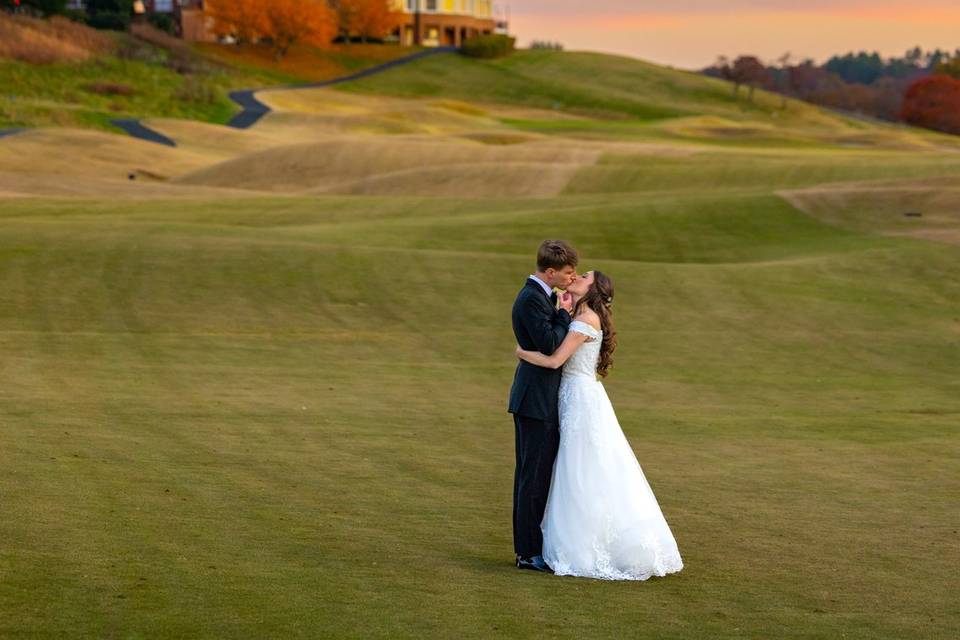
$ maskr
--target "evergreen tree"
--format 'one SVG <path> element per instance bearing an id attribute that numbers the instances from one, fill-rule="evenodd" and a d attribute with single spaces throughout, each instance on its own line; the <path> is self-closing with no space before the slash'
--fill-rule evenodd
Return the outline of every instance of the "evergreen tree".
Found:
<path id="1" fill-rule="evenodd" d="M 87 0 L 88 22 L 91 26 L 100 29 L 126 30 L 130 22 L 133 10 L 133 0 Z"/>
<path id="2" fill-rule="evenodd" d="M 67 0 L 22 0 L 18 3 L 14 0 L 0 0 L 0 8 L 12 10 L 18 8 L 23 12 L 39 16 L 45 17 L 64 14 L 66 11 Z"/>

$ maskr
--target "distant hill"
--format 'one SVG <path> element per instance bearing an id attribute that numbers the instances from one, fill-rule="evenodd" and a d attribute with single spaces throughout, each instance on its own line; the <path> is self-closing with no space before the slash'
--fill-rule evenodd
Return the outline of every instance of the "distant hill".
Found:
<path id="1" fill-rule="evenodd" d="M 769 116 L 780 111 L 780 97 L 759 92 L 753 103 L 734 96 L 730 84 L 695 73 L 664 67 L 633 58 L 593 52 L 577 52 L 536 49 L 517 51 L 510 56 L 493 60 L 480 60 L 459 56 L 440 56 L 343 85 L 340 89 L 354 92 L 403 96 L 450 97 L 459 99 L 516 104 L 574 112 L 587 116 L 609 119 L 657 120 L 694 115 L 709 115 L 743 120 Z M 791 120 L 815 122 L 819 124 L 842 122 L 841 118 L 826 115 L 820 110 L 797 102 L 790 111 Z"/>
<path id="2" fill-rule="evenodd" d="M 547 109 L 577 118 L 547 120 L 506 119 L 504 123 L 530 131 L 632 139 L 683 138 L 723 145 L 811 145 L 922 147 L 931 143 L 955 146 L 944 138 L 902 125 L 871 122 L 762 90 L 755 91 L 751 101 L 744 91 L 736 94 L 731 83 L 694 72 L 678 70 L 627 57 L 600 53 L 520 49 L 508 57 L 492 60 L 480 60 L 459 56 L 437 56 L 337 86 L 337 90 L 359 94 L 456 99 L 476 104 L 493 103 Z"/>

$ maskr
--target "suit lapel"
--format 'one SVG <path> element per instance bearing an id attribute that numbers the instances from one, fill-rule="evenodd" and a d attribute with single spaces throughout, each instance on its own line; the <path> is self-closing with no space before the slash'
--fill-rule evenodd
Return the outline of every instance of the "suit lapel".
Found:
<path id="1" fill-rule="evenodd" d="M 529 276 L 526 280 L 526 285 L 534 288 L 538 293 L 546 298 L 549 304 L 553 305 L 553 301 L 543 288 L 538 283 L 533 281 Z"/>

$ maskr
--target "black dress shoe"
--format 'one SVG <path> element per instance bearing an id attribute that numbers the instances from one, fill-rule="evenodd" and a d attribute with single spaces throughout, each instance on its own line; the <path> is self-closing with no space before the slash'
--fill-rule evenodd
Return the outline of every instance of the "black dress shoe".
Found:
<path id="1" fill-rule="evenodd" d="M 531 570 L 553 574 L 554 572 L 546 563 L 541 555 L 537 555 L 529 558 L 523 558 L 517 555 L 516 565 L 518 568 Z"/>

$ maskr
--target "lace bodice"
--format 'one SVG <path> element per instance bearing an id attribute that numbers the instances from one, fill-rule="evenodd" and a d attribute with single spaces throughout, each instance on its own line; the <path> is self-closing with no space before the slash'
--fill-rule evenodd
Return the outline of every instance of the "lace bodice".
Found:
<path id="1" fill-rule="evenodd" d="M 602 331 L 597 330 L 588 324 L 578 320 L 573 320 L 569 326 L 568 330 L 577 332 L 588 336 L 588 340 L 578 348 L 563 366 L 563 376 L 585 376 L 596 381 L 596 369 L 601 347 Z"/>

